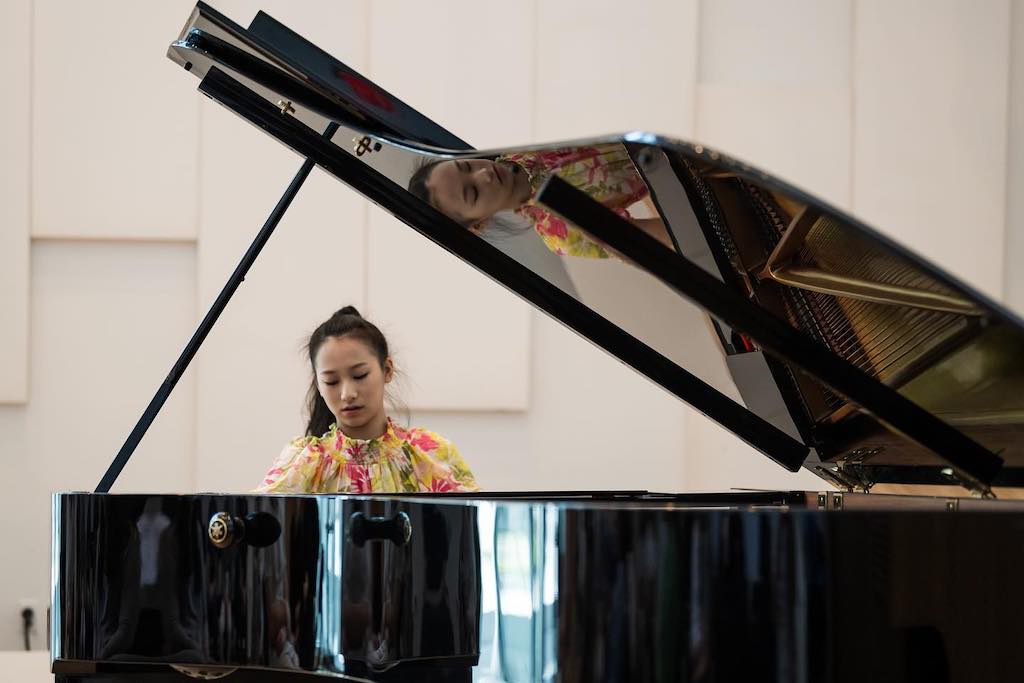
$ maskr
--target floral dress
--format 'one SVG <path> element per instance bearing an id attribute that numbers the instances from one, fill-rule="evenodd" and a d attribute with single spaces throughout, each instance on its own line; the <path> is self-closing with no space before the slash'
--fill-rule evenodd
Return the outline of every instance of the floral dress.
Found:
<path id="1" fill-rule="evenodd" d="M 351 438 L 345 435 L 334 425 L 322 436 L 297 438 L 287 445 L 268 471 L 262 483 L 255 491 L 261 493 L 355 493 L 458 492 L 479 490 L 472 473 L 453 444 L 434 432 L 417 428 L 403 429 L 388 419 L 385 435 L 367 440 Z"/>
<path id="2" fill-rule="evenodd" d="M 575 147 L 537 152 L 512 153 L 499 157 L 500 161 L 515 162 L 527 172 L 534 195 L 552 172 L 625 218 L 630 218 L 626 208 L 648 196 L 648 189 L 622 144 L 614 143 L 589 147 Z M 535 229 L 549 249 L 557 254 L 593 258 L 607 258 L 612 255 L 606 248 L 560 217 L 537 205 L 536 200 L 532 197 L 515 211 L 533 221 Z"/>

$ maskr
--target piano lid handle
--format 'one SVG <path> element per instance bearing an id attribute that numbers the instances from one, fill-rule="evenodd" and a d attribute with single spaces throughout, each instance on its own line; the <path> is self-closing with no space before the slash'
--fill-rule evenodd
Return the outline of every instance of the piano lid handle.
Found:
<path id="1" fill-rule="evenodd" d="M 362 547 L 367 541 L 378 540 L 389 540 L 397 546 L 404 546 L 410 541 L 412 534 L 412 524 L 406 512 L 399 512 L 390 517 L 378 517 L 368 516 L 361 512 L 355 512 L 350 516 L 348 528 L 348 537 L 354 545 Z"/>

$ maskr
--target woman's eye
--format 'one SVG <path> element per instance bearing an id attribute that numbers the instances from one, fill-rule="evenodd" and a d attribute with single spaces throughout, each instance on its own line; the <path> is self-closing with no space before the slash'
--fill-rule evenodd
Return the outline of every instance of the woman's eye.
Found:
<path id="1" fill-rule="evenodd" d="M 327 386 L 333 386 L 338 384 L 338 382 L 336 381 L 333 381 L 329 382 L 325 382 L 323 383 Z"/>
<path id="2" fill-rule="evenodd" d="M 356 376 L 354 376 L 354 379 L 359 380 L 361 380 L 367 377 L 368 375 L 368 373 L 365 374 Z"/>

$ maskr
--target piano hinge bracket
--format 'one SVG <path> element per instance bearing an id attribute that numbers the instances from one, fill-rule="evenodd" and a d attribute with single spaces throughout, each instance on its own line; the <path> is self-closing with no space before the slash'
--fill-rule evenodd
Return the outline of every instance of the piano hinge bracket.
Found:
<path id="1" fill-rule="evenodd" d="M 958 511 L 959 507 L 959 503 L 958 499 L 954 498 L 948 498 L 945 503 L 945 509 L 950 512 L 954 512 Z"/>
<path id="2" fill-rule="evenodd" d="M 867 494 L 876 482 L 870 475 L 869 471 L 864 466 L 866 462 L 882 451 L 883 447 L 871 447 L 869 448 L 861 448 L 854 450 L 837 460 L 834 474 L 846 483 L 849 490 L 861 490 Z"/>
<path id="3" fill-rule="evenodd" d="M 941 474 L 956 484 L 969 491 L 972 497 L 984 499 L 995 499 L 996 495 L 992 491 L 990 487 L 978 481 L 971 477 L 965 476 L 957 472 L 953 467 L 946 467 L 941 470 Z"/>
<path id="4" fill-rule="evenodd" d="M 817 474 L 836 487 L 852 492 L 855 488 L 855 484 L 847 479 L 844 474 L 833 466 L 829 467 L 818 465 L 814 469 Z"/>
<path id="5" fill-rule="evenodd" d="M 277 102 L 277 106 L 282 115 L 294 114 L 296 110 L 295 109 L 291 101 L 282 99 Z"/>

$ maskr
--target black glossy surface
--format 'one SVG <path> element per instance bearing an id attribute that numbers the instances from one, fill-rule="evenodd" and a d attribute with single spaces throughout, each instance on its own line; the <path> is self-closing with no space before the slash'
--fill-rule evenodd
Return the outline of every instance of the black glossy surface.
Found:
<path id="1" fill-rule="evenodd" d="M 632 503 L 380 500 L 335 496 L 136 496 L 61 494 L 56 497 L 55 669 L 70 677 L 85 662 L 94 662 L 96 680 L 125 680 L 128 675 L 167 676 L 166 664 L 242 667 L 233 680 L 281 680 L 291 670 L 376 680 L 736 681 L 954 681 L 1011 680 L 1024 666 L 1019 616 L 1024 590 L 1016 575 L 1024 562 L 1024 516 L 1010 512 L 830 511 L 786 507 L 708 508 L 708 498 L 657 500 L 639 497 Z M 264 549 L 239 545 L 219 551 L 206 539 L 206 522 L 213 511 L 274 514 L 281 521 L 282 537 Z M 407 543 L 365 538 L 361 548 L 347 540 L 345 530 L 354 513 L 387 521 L 404 512 L 412 529 Z"/>
<path id="2" fill-rule="evenodd" d="M 479 568 L 474 507 L 426 505 L 329 497 L 244 496 L 128 496 L 71 494 L 59 497 L 55 511 L 56 530 L 54 652 L 68 660 L 100 660 L 108 662 L 238 664 L 262 667 L 333 671 L 357 663 L 380 670 L 400 661 L 441 658 L 449 665 L 475 664 L 479 653 Z M 219 511 L 236 517 L 273 516 L 281 525 L 278 539 L 260 538 L 260 547 L 243 542 L 220 550 L 207 537 L 208 519 Z M 349 529 L 351 518 L 390 518 L 403 514 L 414 531 L 403 544 L 364 538 L 353 544 Z"/>

